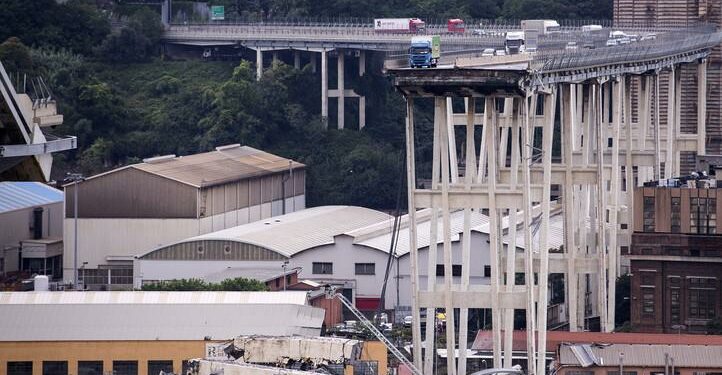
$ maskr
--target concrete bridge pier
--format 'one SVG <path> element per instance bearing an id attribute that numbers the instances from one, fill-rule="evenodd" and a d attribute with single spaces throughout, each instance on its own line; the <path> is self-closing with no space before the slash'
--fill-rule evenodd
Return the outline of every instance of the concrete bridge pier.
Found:
<path id="1" fill-rule="evenodd" d="M 328 89 L 328 66 L 327 55 L 322 54 L 322 69 L 321 73 L 322 77 L 322 91 L 326 95 L 322 94 L 322 117 L 327 119 L 328 115 L 328 98 L 337 98 L 337 123 L 338 129 L 345 129 L 345 102 L 346 98 L 359 98 L 359 129 L 363 129 L 366 125 L 365 102 L 365 98 L 357 93 L 352 89 L 347 89 L 346 84 L 345 63 L 347 50 L 341 49 L 337 49 L 337 89 Z M 365 75 L 365 55 L 364 51 L 359 51 L 359 76 Z"/>

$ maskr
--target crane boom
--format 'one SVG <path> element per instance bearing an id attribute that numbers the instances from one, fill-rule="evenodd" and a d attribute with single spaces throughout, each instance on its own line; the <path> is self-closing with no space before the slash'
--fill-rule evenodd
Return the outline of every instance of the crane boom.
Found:
<path id="1" fill-rule="evenodd" d="M 331 299 L 336 298 L 340 300 L 342 304 L 352 312 L 364 326 L 369 329 L 376 338 L 383 343 L 399 362 L 407 366 L 414 375 L 423 375 L 421 371 L 417 368 L 414 365 L 395 345 L 389 341 L 387 337 L 352 304 L 347 298 L 340 293 L 336 292 L 336 288 L 331 286 L 326 286 L 325 289 L 326 298 Z"/>

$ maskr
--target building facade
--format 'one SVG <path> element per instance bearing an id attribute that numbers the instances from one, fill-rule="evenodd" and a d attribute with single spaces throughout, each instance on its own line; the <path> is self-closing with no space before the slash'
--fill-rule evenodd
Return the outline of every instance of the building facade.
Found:
<path id="1" fill-rule="evenodd" d="M 58 279 L 62 277 L 62 263 L 63 243 L 62 239 L 63 213 L 63 192 L 59 190 L 38 182 L 0 182 L 0 278 L 8 276 L 16 272 L 22 271 L 28 274 L 38 274 L 47 275 L 52 279 Z"/>
<path id="2" fill-rule="evenodd" d="M 282 292 L 20 292 L 0 293 L 0 372 L 9 375 L 100 375 L 104 374 L 127 375 L 158 375 L 160 371 L 182 374 L 185 362 L 191 359 L 217 356 L 216 351 L 238 335 L 267 335 L 271 336 L 318 335 L 324 318 L 323 310 L 310 306 L 305 292 Z"/>
<path id="3" fill-rule="evenodd" d="M 217 148 L 211 152 L 179 157 L 173 155 L 148 159 L 141 163 L 124 167 L 88 178 L 82 182 L 66 185 L 64 279 L 68 282 L 74 281 L 75 208 L 74 203 L 75 190 L 78 186 L 78 273 L 80 285 L 88 289 L 127 289 L 132 287 L 133 273 L 132 263 L 134 256 L 177 241 L 305 208 L 305 167 L 300 163 L 245 146 L 231 145 Z"/>
<path id="4" fill-rule="evenodd" d="M 722 212 L 722 202 L 717 196 L 720 189 L 713 187 L 706 188 L 690 187 L 699 184 L 691 182 L 679 187 L 647 187 L 637 188 L 635 194 L 635 206 L 634 231 L 630 253 L 627 257 L 631 264 L 631 323 L 634 330 L 640 332 L 673 332 L 705 333 L 707 323 L 718 317 L 722 309 L 722 224 L 717 221 L 717 212 Z"/>

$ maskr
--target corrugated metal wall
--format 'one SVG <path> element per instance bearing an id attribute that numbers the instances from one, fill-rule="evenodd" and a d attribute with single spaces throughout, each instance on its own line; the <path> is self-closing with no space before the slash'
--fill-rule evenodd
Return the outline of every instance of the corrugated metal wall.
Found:
<path id="1" fill-rule="evenodd" d="M 196 218 L 196 188 L 132 168 L 125 168 L 81 183 L 78 192 L 78 217 L 84 218 Z M 73 206 L 74 192 L 74 186 L 68 186 L 66 190 L 66 217 L 71 218 L 74 214 Z"/>
<path id="2" fill-rule="evenodd" d="M 143 256 L 142 259 L 147 260 L 240 260 L 257 261 L 280 260 L 286 259 L 285 257 L 275 252 L 262 247 L 250 244 L 232 241 L 216 240 L 202 240 L 198 241 L 190 241 L 168 246 Z"/>
<path id="3" fill-rule="evenodd" d="M 237 181 L 201 189 L 200 213 L 201 217 L 211 216 L 247 207 L 279 200 L 285 192 L 285 199 L 300 195 L 305 193 L 305 172 L 302 168 L 293 172 L 293 179 L 296 185 L 294 190 L 287 172 Z"/>
<path id="4" fill-rule="evenodd" d="M 236 181 L 200 189 L 200 195 L 197 188 L 133 168 L 126 168 L 88 180 L 80 184 L 79 192 L 79 218 L 194 218 L 212 216 L 280 199 L 285 185 L 285 198 L 305 194 L 305 173 L 303 169 L 294 170 L 295 192 L 286 172 Z M 73 217 L 74 186 L 69 186 L 66 191 L 66 217 Z M 287 182 L 282 182 L 285 177 Z"/>

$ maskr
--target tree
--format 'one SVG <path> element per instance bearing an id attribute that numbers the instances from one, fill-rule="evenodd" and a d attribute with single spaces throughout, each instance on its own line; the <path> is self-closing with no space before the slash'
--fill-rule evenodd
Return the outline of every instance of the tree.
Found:
<path id="1" fill-rule="evenodd" d="M 1 44 L 0 45 L 0 61 L 8 73 L 30 73 L 33 68 L 32 61 L 29 48 L 22 43 L 18 37 L 10 37 Z"/>
<path id="2" fill-rule="evenodd" d="M 257 280 L 238 277 L 240 278 L 228 279 L 224 280 L 220 283 L 209 283 L 199 279 L 181 279 L 164 281 L 154 284 L 143 285 L 141 289 L 144 291 L 264 291 L 268 290 L 265 284 Z"/>

